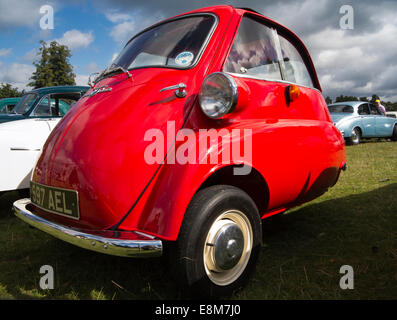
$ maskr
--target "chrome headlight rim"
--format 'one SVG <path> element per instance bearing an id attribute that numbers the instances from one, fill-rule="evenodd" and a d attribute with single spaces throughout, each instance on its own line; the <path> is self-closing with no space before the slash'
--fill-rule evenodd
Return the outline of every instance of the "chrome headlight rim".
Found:
<path id="1" fill-rule="evenodd" d="M 199 93 L 199 104 L 201 109 L 206 116 L 212 119 L 219 119 L 230 113 L 234 111 L 237 105 L 239 95 L 238 92 L 238 87 L 236 82 L 234 78 L 230 75 L 226 73 L 222 72 L 214 72 L 207 76 L 204 80 L 202 84 L 202 86 Z M 203 87 L 206 83 L 211 77 L 216 77 L 219 76 L 223 77 L 227 80 L 229 87 L 231 90 L 231 95 L 230 100 L 228 105 L 222 113 L 218 113 L 214 115 L 209 113 L 208 112 L 203 106 L 204 105 L 202 95 L 202 91 Z"/>

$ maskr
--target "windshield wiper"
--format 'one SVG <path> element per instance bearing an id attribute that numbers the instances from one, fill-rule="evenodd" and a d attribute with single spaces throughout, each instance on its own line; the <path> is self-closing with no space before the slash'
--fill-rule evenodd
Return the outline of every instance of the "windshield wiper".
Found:
<path id="1" fill-rule="evenodd" d="M 104 78 L 105 77 L 109 74 L 119 71 L 122 71 L 123 73 L 127 73 L 127 78 L 131 78 L 132 76 L 130 72 L 128 70 L 121 66 L 117 65 L 114 62 L 112 65 L 100 73 L 98 77 L 94 80 L 94 84 L 95 83 L 100 79 Z"/>
<path id="2" fill-rule="evenodd" d="M 122 71 L 123 73 L 127 73 L 129 79 L 132 76 L 128 70 L 121 66 L 115 66 L 115 67 L 108 70 L 105 70 L 104 74 L 103 74 L 104 76 L 111 73 L 118 71 Z"/>

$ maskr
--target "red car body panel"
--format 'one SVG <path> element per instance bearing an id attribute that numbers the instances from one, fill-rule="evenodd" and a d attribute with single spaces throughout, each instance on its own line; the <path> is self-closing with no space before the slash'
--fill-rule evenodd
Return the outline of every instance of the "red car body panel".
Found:
<path id="1" fill-rule="evenodd" d="M 345 162 L 345 148 L 342 136 L 333 125 L 324 100 L 314 67 L 307 50 L 295 34 L 270 19 L 266 19 L 267 23 L 288 33 L 304 57 L 316 89 L 300 87 L 300 96 L 288 105 L 285 96 L 285 90 L 290 83 L 234 77 L 239 86 L 240 99 L 235 111 L 223 120 L 214 120 L 205 116 L 199 106 L 197 96 L 204 78 L 214 72 L 221 71 L 231 47 L 242 15 L 248 11 L 227 6 L 220 6 L 197 10 L 190 13 L 211 12 L 219 18 L 218 24 L 197 65 L 189 69 L 144 68 L 130 71 L 132 77 L 128 78 L 126 72 L 101 80 L 93 89 L 108 86 L 112 91 L 82 98 L 60 122 L 50 135 L 33 172 L 33 181 L 45 185 L 79 191 L 80 219 L 75 220 L 35 208 L 37 214 L 51 221 L 75 228 L 97 230 L 138 230 L 166 240 L 176 240 L 187 207 L 193 196 L 212 175 L 223 167 L 244 164 L 250 167 L 263 178 L 267 188 L 263 190 L 263 216 L 286 209 L 310 200 L 323 193 L 337 181 L 340 171 Z M 252 130 L 252 162 L 235 161 L 228 164 L 148 164 L 144 157 L 145 149 L 152 141 L 144 141 L 145 132 L 152 128 L 158 128 L 167 136 L 167 126 L 170 121 L 175 124 L 175 132 L 182 128 L 192 130 L 196 136 L 194 140 L 199 141 L 199 129 L 241 129 L 248 128 Z M 164 88 L 181 82 L 187 85 L 187 97 L 182 99 L 176 98 L 172 91 L 159 91 Z M 197 157 L 209 157 L 212 152 L 222 153 L 231 151 L 220 146 L 218 150 L 210 149 Z M 171 136 L 167 151 L 177 149 L 182 143 Z"/>

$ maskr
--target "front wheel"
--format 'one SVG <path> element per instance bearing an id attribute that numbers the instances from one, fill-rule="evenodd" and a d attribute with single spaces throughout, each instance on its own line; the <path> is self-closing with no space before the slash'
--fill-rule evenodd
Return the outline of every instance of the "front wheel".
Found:
<path id="1" fill-rule="evenodd" d="M 175 274 L 182 285 L 203 296 L 223 296 L 228 295 L 245 284 L 254 269 L 261 245 L 261 221 L 255 204 L 249 196 L 242 190 L 231 186 L 220 185 L 209 187 L 198 192 L 193 198 L 186 212 L 176 245 L 171 256 L 171 261 Z"/>

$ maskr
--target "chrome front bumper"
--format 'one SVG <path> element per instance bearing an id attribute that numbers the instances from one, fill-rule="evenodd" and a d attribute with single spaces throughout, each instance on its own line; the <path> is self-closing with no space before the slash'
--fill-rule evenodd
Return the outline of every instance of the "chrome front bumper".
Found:
<path id="1" fill-rule="evenodd" d="M 55 237 L 64 241 L 83 248 L 107 254 L 126 257 L 154 257 L 162 255 L 162 241 L 151 236 L 141 232 L 113 231 L 109 230 L 101 231 L 91 231 L 85 232 L 70 228 L 65 227 L 42 218 L 29 211 L 26 207 L 31 203 L 30 199 L 21 199 L 14 202 L 13 206 L 14 212 L 16 216 L 30 225 Z"/>

